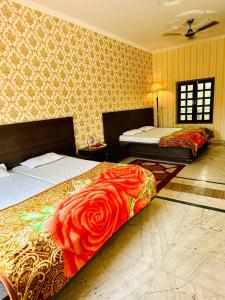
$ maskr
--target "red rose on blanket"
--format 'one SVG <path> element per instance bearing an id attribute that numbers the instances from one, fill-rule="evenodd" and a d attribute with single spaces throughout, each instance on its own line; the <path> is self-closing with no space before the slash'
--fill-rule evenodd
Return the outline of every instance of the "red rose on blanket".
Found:
<path id="1" fill-rule="evenodd" d="M 137 198 L 141 191 L 143 187 L 143 185 L 145 181 L 145 174 L 143 170 L 140 166 L 136 165 L 128 165 L 126 166 L 122 166 L 107 170 L 101 173 L 99 177 L 96 179 L 96 183 L 107 182 L 109 182 L 119 189 L 118 190 L 122 193 L 126 193 L 129 197 Z"/>
<path id="2" fill-rule="evenodd" d="M 66 276 L 69 277 L 73 276 L 98 250 L 129 218 L 129 207 L 127 202 L 112 184 L 106 183 L 101 183 L 103 184 L 95 185 L 84 189 L 80 192 L 59 203 L 55 214 L 51 220 L 47 223 L 47 228 L 51 234 L 55 243 L 63 250 L 64 264 L 64 271 Z M 129 184 L 127 183 L 127 189 Z"/>
<path id="3" fill-rule="evenodd" d="M 149 202 L 148 202 L 146 198 L 144 198 L 144 197 L 140 199 L 135 202 L 134 209 L 134 215 L 138 213 L 140 211 L 145 207 L 147 206 Z"/>

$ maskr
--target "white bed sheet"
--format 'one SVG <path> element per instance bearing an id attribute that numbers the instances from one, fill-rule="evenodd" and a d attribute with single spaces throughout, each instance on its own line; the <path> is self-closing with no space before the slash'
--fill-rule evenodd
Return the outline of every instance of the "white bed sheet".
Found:
<path id="1" fill-rule="evenodd" d="M 53 184 L 57 184 L 86 172 L 94 167 L 100 163 L 93 161 L 85 160 L 67 156 L 66 156 L 61 159 L 48 164 L 37 167 L 33 169 L 23 166 L 18 166 L 13 169 L 14 172 L 27 175 L 38 179 L 45 180 Z"/>
<path id="2" fill-rule="evenodd" d="M 124 135 L 120 135 L 119 140 L 125 142 L 141 143 L 150 144 L 158 144 L 161 137 L 171 134 L 174 132 L 181 130 L 181 128 L 155 128 L 150 130 L 131 136 Z"/>
<path id="3" fill-rule="evenodd" d="M 0 179 L 0 210 L 4 209 L 5 208 L 16 204 L 24 200 L 49 188 L 54 185 L 52 183 L 21 174 L 12 172 L 10 172 L 11 174 L 10 176 L 3 178 Z"/>

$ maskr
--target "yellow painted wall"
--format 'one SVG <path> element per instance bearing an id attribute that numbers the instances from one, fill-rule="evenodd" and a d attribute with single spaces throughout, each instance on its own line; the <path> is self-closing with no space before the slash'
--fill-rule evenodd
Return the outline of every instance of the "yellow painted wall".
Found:
<path id="1" fill-rule="evenodd" d="M 0 124 L 11 123 L 68 116 L 73 116 L 75 123 L 75 133 L 78 147 L 86 146 L 88 137 L 94 135 L 99 140 L 103 140 L 102 112 L 149 107 L 150 101 L 146 95 L 146 90 L 151 78 L 151 55 L 147 53 L 120 42 L 77 26 L 73 24 L 7 0 L 0 0 L 4 6 L 0 10 Z"/>
<path id="2" fill-rule="evenodd" d="M 153 81 L 162 81 L 162 82 L 167 92 L 160 93 L 161 119 L 161 123 L 163 127 L 184 127 L 184 125 L 176 124 L 176 82 L 179 81 L 211 77 L 215 77 L 214 111 L 214 117 L 213 124 L 206 127 L 215 129 L 217 139 L 225 140 L 225 39 L 221 38 L 216 40 L 207 41 L 192 45 L 171 50 L 153 53 Z"/>

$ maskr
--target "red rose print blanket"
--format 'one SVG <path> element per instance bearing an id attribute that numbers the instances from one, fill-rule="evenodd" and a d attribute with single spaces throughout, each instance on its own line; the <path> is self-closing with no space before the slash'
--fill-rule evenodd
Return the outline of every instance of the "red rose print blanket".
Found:
<path id="1" fill-rule="evenodd" d="M 139 166 L 102 163 L 86 173 L 62 183 L 16 205 L 0 211 L 0 279 L 7 289 L 11 299 L 49 299 L 73 276 L 87 263 L 117 230 L 149 203 L 151 199 L 156 193 L 154 176 L 148 171 Z"/>
<path id="2" fill-rule="evenodd" d="M 214 134 L 210 129 L 206 128 L 187 128 L 189 129 L 184 129 L 175 132 L 170 135 L 162 137 L 160 140 L 159 145 L 161 147 L 178 147 L 187 148 L 191 149 L 194 156 L 196 156 L 198 149 L 199 149 L 212 138 L 214 137 Z"/>

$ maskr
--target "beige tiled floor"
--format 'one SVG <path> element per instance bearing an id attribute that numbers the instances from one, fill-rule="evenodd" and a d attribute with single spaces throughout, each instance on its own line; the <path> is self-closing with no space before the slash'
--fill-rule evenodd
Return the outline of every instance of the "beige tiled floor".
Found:
<path id="1" fill-rule="evenodd" d="M 69 283 L 54 299 L 67 300 L 83 299 L 88 300 L 100 299 L 149 300 L 161 300 L 167 299 L 176 300 L 180 299 L 203 300 L 225 299 L 225 200 L 173 190 L 165 187 L 147 208 L 125 225 L 120 232 L 113 237 L 99 254 L 73 279 Z M 199 181 L 179 178 L 172 179 L 174 183 L 180 183 L 225 191 L 225 145 L 213 145 L 199 160 L 184 168 L 177 176 L 199 179 Z M 222 184 L 201 181 L 203 180 L 224 183 Z M 188 205 L 173 201 L 175 200 L 186 202 Z M 189 206 L 190 202 L 198 206 Z M 171 198 L 166 200 L 159 197 Z M 214 210 L 215 207 L 222 211 Z"/>
<path id="2" fill-rule="evenodd" d="M 225 183 L 225 145 L 210 145 L 208 151 L 203 154 L 203 155 L 199 157 L 197 161 L 184 168 L 179 174 L 179 176 L 190 178 L 205 180 L 212 181 L 221 182 Z"/>

